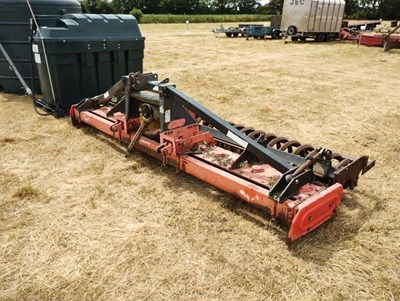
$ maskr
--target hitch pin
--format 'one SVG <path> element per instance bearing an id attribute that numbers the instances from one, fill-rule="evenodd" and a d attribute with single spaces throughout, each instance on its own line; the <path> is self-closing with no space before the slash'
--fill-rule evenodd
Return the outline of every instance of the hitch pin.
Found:
<path id="1" fill-rule="evenodd" d="M 141 137 L 147 128 L 148 124 L 144 122 L 142 122 L 141 125 L 136 133 L 134 137 L 127 148 L 128 155 L 130 153 L 136 146 Z"/>
<path id="2" fill-rule="evenodd" d="M 129 155 L 134 148 L 135 148 L 144 132 L 145 132 L 149 124 L 154 120 L 152 108 L 149 105 L 145 104 L 146 105 L 142 105 L 139 109 L 140 114 L 141 124 L 139 128 L 134 137 L 127 148 L 127 155 Z"/>
<path id="3" fill-rule="evenodd" d="M 288 184 L 293 178 L 294 178 L 302 173 L 308 168 L 312 166 L 317 158 L 322 154 L 323 150 L 324 149 L 319 149 L 321 150 L 315 150 L 306 157 L 306 162 L 305 162 L 301 165 L 291 174 L 287 175 L 285 179 Z"/>

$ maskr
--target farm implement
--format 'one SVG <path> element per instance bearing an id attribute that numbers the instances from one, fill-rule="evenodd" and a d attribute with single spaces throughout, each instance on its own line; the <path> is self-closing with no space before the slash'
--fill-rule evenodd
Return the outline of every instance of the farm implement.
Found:
<path id="1" fill-rule="evenodd" d="M 215 35 L 215 37 L 218 37 L 218 34 L 225 34 L 227 38 L 228 37 L 238 37 L 239 35 L 242 37 L 247 37 L 247 31 L 250 26 L 256 26 L 258 25 L 244 24 L 239 24 L 238 27 L 230 27 L 226 28 L 222 25 L 221 24 L 220 28 L 214 29 L 212 31 Z"/>
<path id="2" fill-rule="evenodd" d="M 400 48 L 400 24 L 395 24 L 392 28 L 384 27 L 375 29 L 375 32 L 366 32 L 362 33 L 352 28 L 342 28 L 340 33 L 341 39 L 349 41 L 356 43 L 360 45 L 364 45 L 370 47 L 383 47 L 384 51 L 388 51 L 392 49 Z"/>
<path id="3" fill-rule="evenodd" d="M 281 39 L 282 37 L 282 33 L 280 29 L 280 26 L 266 26 L 258 25 L 254 26 L 252 25 L 250 26 L 249 26 L 247 31 L 247 35 L 254 38 L 255 39 L 263 39 L 269 36 L 273 39 Z"/>
<path id="4" fill-rule="evenodd" d="M 271 134 L 243 125 L 228 122 L 220 118 L 179 90 L 166 79 L 159 81 L 156 73 L 132 73 L 124 77 L 105 93 L 92 98 L 87 98 L 71 107 L 70 114 L 74 126 L 87 124 L 111 136 L 127 145 L 127 155 L 135 151 L 142 151 L 162 161 L 163 165 L 170 165 L 181 171 L 191 175 L 266 211 L 275 219 L 288 227 L 288 242 L 293 242 L 332 218 L 341 201 L 344 188 L 353 189 L 357 184 L 358 178 L 374 166 L 375 161 L 369 161 L 367 156 L 355 158 L 341 155 L 324 148 L 316 148 L 310 145 Z"/>
<path id="5" fill-rule="evenodd" d="M 239 35 L 242 37 L 252 37 L 256 39 L 260 38 L 262 39 L 269 36 L 273 39 L 278 39 L 282 38 L 282 34 L 279 26 L 265 26 L 257 24 L 254 25 L 250 24 L 239 24 L 239 27 L 231 27 L 225 28 L 222 24 L 220 28 L 212 30 L 216 37 L 220 34 L 224 34 L 228 37 L 238 37 Z"/>
<path id="6" fill-rule="evenodd" d="M 360 35 L 359 40 L 359 44 L 369 46 L 373 46 L 384 47 L 384 51 L 388 51 L 392 49 L 399 48 L 400 48 L 400 24 L 394 28 L 390 30 L 387 34 L 383 33 L 378 33 L 364 34 Z"/>

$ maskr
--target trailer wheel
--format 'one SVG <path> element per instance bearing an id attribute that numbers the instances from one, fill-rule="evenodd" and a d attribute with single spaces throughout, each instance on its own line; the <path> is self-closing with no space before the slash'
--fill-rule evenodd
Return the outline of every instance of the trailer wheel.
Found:
<path id="1" fill-rule="evenodd" d="M 233 37 L 238 37 L 239 33 L 233 33 Z"/>
<path id="2" fill-rule="evenodd" d="M 324 34 L 320 33 L 316 35 L 315 40 L 317 43 L 320 43 L 324 41 Z"/>
<path id="3" fill-rule="evenodd" d="M 226 33 L 226 37 L 231 37 L 232 35 L 232 33 Z"/>
<path id="4" fill-rule="evenodd" d="M 295 35 L 297 33 L 297 29 L 296 27 L 292 25 L 293 26 L 289 26 L 287 30 L 287 34 L 290 35 Z"/>
<path id="5" fill-rule="evenodd" d="M 273 31 L 271 35 L 271 39 L 280 39 L 281 37 L 280 31 Z"/>

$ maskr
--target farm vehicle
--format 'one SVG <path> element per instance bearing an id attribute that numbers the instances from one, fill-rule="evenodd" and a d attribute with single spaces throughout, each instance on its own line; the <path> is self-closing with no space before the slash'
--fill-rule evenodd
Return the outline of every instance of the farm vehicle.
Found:
<path id="1" fill-rule="evenodd" d="M 265 26 L 259 25 L 255 26 L 253 25 L 248 27 L 247 33 L 248 37 L 252 37 L 255 39 L 263 39 L 267 37 L 268 36 L 272 39 L 281 39 L 282 37 L 282 33 L 279 26 Z"/>
<path id="2" fill-rule="evenodd" d="M 365 173 L 373 167 L 375 162 L 369 160 L 367 156 L 355 157 L 345 156 L 322 147 L 316 147 L 240 124 L 225 121 L 169 83 L 169 79 L 159 80 L 157 74 L 136 72 L 125 76 L 105 93 L 91 98 L 86 98 L 71 107 L 70 114 L 73 125 L 78 126 L 86 124 L 97 129 L 127 145 L 127 157 L 131 152 L 140 151 L 146 153 L 162 161 L 163 165 L 171 165 L 177 170 L 191 175 L 265 211 L 275 220 L 288 227 L 288 243 L 292 242 L 309 233 L 333 217 L 342 199 L 343 189 L 353 189 L 357 184 L 359 175 Z"/>
<path id="3" fill-rule="evenodd" d="M 32 39 L 32 48 L 38 68 L 44 98 L 45 108 L 54 109 L 53 113 L 68 108 L 73 126 L 89 125 L 125 144 L 127 156 L 136 151 L 144 152 L 162 161 L 162 165 L 171 165 L 177 170 L 191 175 L 265 211 L 273 218 L 288 228 L 288 242 L 292 242 L 309 233 L 333 217 L 341 202 L 343 190 L 356 188 L 360 175 L 370 170 L 376 164 L 366 156 L 356 157 L 342 155 L 325 147 L 317 147 L 241 124 L 222 119 L 178 89 L 166 79 L 159 80 L 157 73 L 142 73 L 144 42 L 136 22 L 132 16 L 120 16 L 67 14 L 62 16 L 54 27 L 42 26 L 43 31 Z M 104 43 L 104 38 L 98 34 L 100 28 L 104 33 L 111 23 L 114 29 L 110 34 L 128 34 Z M 139 70 L 127 75 L 117 76 L 125 70 Z M 105 90 L 114 82 L 113 78 L 122 78 L 106 91 Z M 53 46 L 46 51 L 44 40 Z M 82 32 L 89 32 L 91 37 L 81 37 Z M 37 102 L 33 93 L 32 98 L 36 108 Z"/>
<path id="4" fill-rule="evenodd" d="M 281 15 L 275 15 L 271 17 L 270 26 L 265 26 L 261 24 L 240 24 L 236 27 L 231 27 L 225 28 L 222 24 L 220 28 L 212 30 L 216 36 L 219 34 L 224 34 L 228 37 L 239 37 L 237 36 L 245 37 L 264 38 L 269 35 L 272 39 L 281 38 Z"/>
<path id="5" fill-rule="evenodd" d="M 228 37 L 252 37 L 256 39 L 260 38 L 264 38 L 269 36 L 273 39 L 278 39 L 282 37 L 282 32 L 281 34 L 280 26 L 266 26 L 258 24 L 239 24 L 238 27 L 231 27 L 225 28 L 222 24 L 219 29 L 215 29 L 211 31 L 216 35 L 216 38 L 218 34 L 224 34 Z"/>
<path id="6" fill-rule="evenodd" d="M 336 39 L 339 37 L 339 33 L 342 26 L 345 4 L 345 0 L 285 0 L 283 5 L 282 22 L 282 30 L 286 38 L 290 37 L 292 41 L 304 41 L 308 38 L 312 38 L 317 42 L 321 42 Z"/>
<path id="7" fill-rule="evenodd" d="M 258 26 L 260 25 L 244 24 L 240 24 L 236 27 L 230 27 L 226 28 L 222 25 L 217 29 L 213 29 L 212 31 L 215 35 L 217 38 L 218 34 L 225 34 L 227 38 L 228 37 L 236 37 L 240 36 L 242 37 L 246 37 L 248 36 L 247 33 L 249 27 L 252 26 Z"/>

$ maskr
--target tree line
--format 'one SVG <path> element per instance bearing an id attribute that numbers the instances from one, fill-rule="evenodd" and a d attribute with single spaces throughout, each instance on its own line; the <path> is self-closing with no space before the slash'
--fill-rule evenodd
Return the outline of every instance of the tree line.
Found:
<path id="1" fill-rule="evenodd" d="M 199 14 L 282 14 L 283 0 L 271 0 L 267 5 L 261 5 L 260 1 L 254 0 L 155 0 L 111 0 L 111 2 L 104 0 L 83 0 L 82 4 L 85 12 L 92 13 L 103 13 L 142 14 Z M 400 0 L 347 0 L 346 3 L 345 17 L 349 19 L 382 19 L 387 20 L 400 19 Z"/>
<path id="2" fill-rule="evenodd" d="M 394 20 L 400 20 L 400 0 L 346 0 L 345 13 L 345 18 L 350 19 L 371 19 Z M 273 14 L 281 14 L 283 8 L 283 4 L 284 0 L 270 0 L 268 4 L 264 6 L 260 6 L 258 9 L 258 13 Z"/>
<path id="3" fill-rule="evenodd" d="M 261 6 L 260 2 L 256 0 L 238 0 L 234 1 L 224 0 L 113 0 L 110 2 L 106 0 L 83 0 L 82 2 L 84 10 L 91 13 L 121 13 L 128 14 L 134 9 L 140 10 L 145 14 L 256 14 Z"/>

